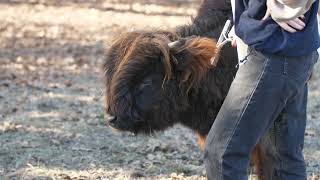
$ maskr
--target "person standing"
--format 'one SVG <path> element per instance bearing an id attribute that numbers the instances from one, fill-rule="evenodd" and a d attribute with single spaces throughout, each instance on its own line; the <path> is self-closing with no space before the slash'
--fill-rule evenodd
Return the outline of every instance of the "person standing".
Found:
<path id="1" fill-rule="evenodd" d="M 234 13 L 235 33 L 239 39 L 244 42 L 239 44 L 248 46 L 245 58 L 241 60 L 242 64 L 239 69 L 223 104 L 207 137 L 204 154 L 204 159 L 208 180 L 243 180 L 248 179 L 247 172 L 251 152 L 260 139 L 271 127 L 274 131 L 272 139 L 279 157 L 272 179 L 283 180 L 306 180 L 307 176 L 303 153 L 304 136 L 306 123 L 306 112 L 308 88 L 308 81 L 314 66 L 319 56 L 317 50 L 320 44 L 317 21 L 317 14 L 319 1 L 309 0 L 233 0 L 235 9 Z"/>

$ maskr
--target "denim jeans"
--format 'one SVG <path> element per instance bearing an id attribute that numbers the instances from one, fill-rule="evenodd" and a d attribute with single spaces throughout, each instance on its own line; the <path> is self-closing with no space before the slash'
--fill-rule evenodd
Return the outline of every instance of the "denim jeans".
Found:
<path id="1" fill-rule="evenodd" d="M 250 155 L 254 147 L 270 128 L 274 131 L 272 139 L 280 158 L 275 163 L 276 171 L 273 179 L 290 180 L 306 180 L 306 169 L 302 151 L 304 142 L 304 135 L 306 123 L 306 111 L 308 87 L 307 83 L 311 74 L 314 65 L 319 57 L 316 51 L 308 55 L 299 57 L 287 57 L 268 54 L 263 54 L 250 48 L 246 63 L 239 67 L 239 69 L 223 104 L 207 137 L 204 154 L 204 160 L 207 172 L 207 176 L 209 180 L 248 180 L 247 169 L 249 165 Z"/>

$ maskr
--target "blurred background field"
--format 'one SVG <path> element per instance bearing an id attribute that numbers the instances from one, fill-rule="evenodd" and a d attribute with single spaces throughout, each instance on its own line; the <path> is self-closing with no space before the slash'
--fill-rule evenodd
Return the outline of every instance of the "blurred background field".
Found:
<path id="1" fill-rule="evenodd" d="M 174 128 L 150 138 L 141 136 L 136 137 L 126 133 L 119 134 L 111 131 L 105 124 L 103 110 L 103 86 L 100 68 L 105 47 L 109 45 L 112 38 L 123 32 L 136 29 L 157 28 L 167 29 L 190 22 L 190 16 L 194 15 L 199 4 L 200 0 L 91 0 L 0 0 L 0 140 L 0 179 L 33 179 L 38 180 L 73 179 L 77 180 L 100 179 L 205 179 L 205 172 L 201 154 L 194 135 L 191 131 L 180 126 Z M 310 83 L 308 114 L 308 121 L 305 147 L 305 155 L 310 179 L 319 179 L 320 169 L 320 63 L 318 63 L 315 70 L 314 76 Z"/>

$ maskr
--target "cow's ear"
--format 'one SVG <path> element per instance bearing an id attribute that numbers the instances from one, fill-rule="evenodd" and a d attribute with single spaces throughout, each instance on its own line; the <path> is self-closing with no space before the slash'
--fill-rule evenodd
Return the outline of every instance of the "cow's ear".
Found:
<path id="1" fill-rule="evenodd" d="M 171 53 L 176 62 L 175 65 L 177 71 L 181 73 L 180 79 L 180 83 L 188 83 L 188 89 L 197 82 L 199 82 L 211 67 L 213 67 L 212 60 L 217 54 L 217 49 L 216 42 L 213 40 L 208 38 L 192 37 L 186 39 L 182 39 L 168 44 L 170 48 Z"/>

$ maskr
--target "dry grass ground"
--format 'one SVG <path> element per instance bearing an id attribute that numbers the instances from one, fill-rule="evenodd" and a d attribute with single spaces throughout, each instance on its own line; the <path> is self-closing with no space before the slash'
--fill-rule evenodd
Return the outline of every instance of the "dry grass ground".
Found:
<path id="1" fill-rule="evenodd" d="M 190 1 L 174 0 L 150 1 L 144 0 L 134 1 L 132 8 L 124 1 L 93 0 L 89 1 L 77 0 L 56 1 L 52 0 L 1 0 L 0 5 L 0 137 L 0 179 L 44 180 L 65 179 L 169 179 L 204 179 L 205 173 L 201 153 L 196 143 L 196 139 L 191 131 L 179 126 L 151 138 L 141 136 L 135 137 L 125 133 L 121 134 L 113 132 L 105 125 L 104 119 L 102 95 L 103 95 L 100 66 L 103 57 L 104 41 L 107 45 L 112 38 L 122 32 L 133 29 L 150 28 L 169 28 L 189 21 L 189 16 L 194 14 L 199 1 Z M 320 90 L 320 69 L 319 62 L 314 78 L 310 84 L 310 98 L 308 110 L 308 127 L 306 137 L 305 153 L 310 179 L 320 174 L 320 105 L 319 100 Z"/>

